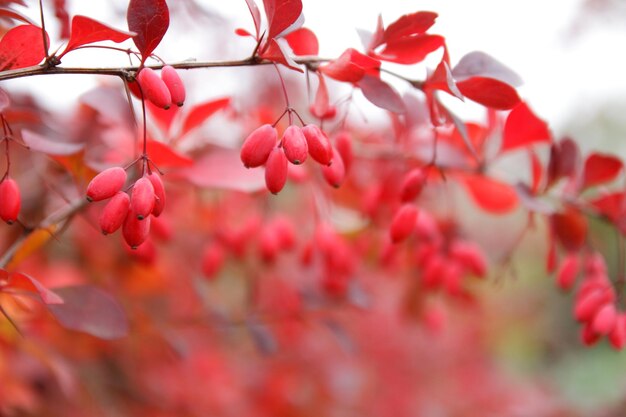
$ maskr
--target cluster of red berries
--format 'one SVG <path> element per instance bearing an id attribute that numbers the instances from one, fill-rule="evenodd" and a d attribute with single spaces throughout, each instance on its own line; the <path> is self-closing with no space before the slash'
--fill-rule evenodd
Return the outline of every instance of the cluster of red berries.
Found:
<path id="1" fill-rule="evenodd" d="M 148 67 L 142 68 L 138 73 L 136 78 L 142 91 L 137 91 L 136 87 L 133 83 L 129 83 L 133 92 L 136 96 L 141 98 L 142 96 L 156 106 L 164 109 L 168 109 L 172 103 L 178 106 L 183 106 L 186 96 L 186 91 L 183 83 L 175 68 L 166 64 L 161 70 L 161 77 L 152 69 Z"/>
<path id="2" fill-rule="evenodd" d="M 17 183 L 13 179 L 6 177 L 0 182 L 0 218 L 8 224 L 12 224 L 17 221 L 17 217 L 19 213 L 21 205 L 21 194 Z"/>
<path id="3" fill-rule="evenodd" d="M 253 168 L 265 165 L 265 180 L 267 189 L 275 195 L 282 190 L 286 183 L 288 175 L 288 162 L 298 166 L 303 163 L 309 155 L 322 166 L 322 170 L 324 177 L 329 184 L 335 187 L 339 187 L 343 181 L 346 173 L 346 168 L 344 158 L 337 148 L 333 147 L 328 137 L 318 126 L 309 124 L 301 128 L 295 125 L 290 125 L 285 130 L 279 142 L 277 128 L 269 124 L 265 124 L 254 130 L 245 140 L 242 146 L 240 156 L 245 168 Z"/>
<path id="4" fill-rule="evenodd" d="M 88 201 L 100 201 L 110 199 L 103 209 L 99 218 L 99 225 L 104 235 L 112 233 L 122 227 L 122 233 L 125 240 L 132 249 L 139 247 L 147 238 L 150 230 L 151 216 L 158 217 L 163 211 L 165 204 L 165 190 L 159 174 L 151 171 L 135 181 L 130 190 L 130 195 L 122 189 L 127 179 L 127 172 L 122 167 L 113 167 L 103 171 L 94 177 L 88 185 L 86 193 Z"/>
<path id="5" fill-rule="evenodd" d="M 620 350 L 626 345 L 626 312 L 619 311 L 617 305 L 617 297 L 615 289 L 608 276 L 604 259 L 600 254 L 595 253 L 588 256 L 581 262 L 578 254 L 574 252 L 568 254 L 561 262 L 557 274 L 557 284 L 566 291 L 574 286 L 577 277 L 581 271 L 584 279 L 578 289 L 575 297 L 573 314 L 576 320 L 582 323 L 581 337 L 584 344 L 591 345 L 597 342 L 604 336 L 608 337 L 609 342 L 615 349 Z"/>

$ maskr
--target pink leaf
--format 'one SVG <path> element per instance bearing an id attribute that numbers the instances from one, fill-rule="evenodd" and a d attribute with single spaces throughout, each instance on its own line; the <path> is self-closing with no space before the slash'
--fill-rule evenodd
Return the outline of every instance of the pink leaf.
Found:
<path id="1" fill-rule="evenodd" d="M 22 25 L 13 28 L 6 33 L 0 41 L 0 71 L 27 67 L 39 64 L 44 59 L 46 55 L 43 44 L 42 29 L 33 25 Z"/>
<path id="2" fill-rule="evenodd" d="M 456 85 L 446 60 L 442 60 L 433 73 L 425 82 L 424 88 L 435 89 L 444 91 L 462 100 L 464 99 L 463 96 Z"/>
<path id="3" fill-rule="evenodd" d="M 181 136 L 186 134 L 200 125 L 215 113 L 220 110 L 230 106 L 230 98 L 221 98 L 218 99 L 199 104 L 193 107 L 185 118 L 183 124 Z"/>
<path id="4" fill-rule="evenodd" d="M 496 214 L 505 214 L 515 209 L 518 205 L 518 198 L 514 187 L 488 177 L 482 176 L 463 176 L 461 179 L 467 190 L 476 203 L 483 209 L 488 212 Z"/>
<path id="5" fill-rule="evenodd" d="M 366 75 L 357 83 L 364 95 L 370 102 L 379 107 L 395 113 L 404 113 L 405 111 L 404 103 L 398 92 L 385 82 L 379 78 L 370 75 Z"/>
<path id="6" fill-rule="evenodd" d="M 65 301 L 54 292 L 48 289 L 37 280 L 25 274 L 16 272 L 9 275 L 8 283 L 0 288 L 0 291 L 14 294 L 27 293 L 36 296 L 39 300 L 45 304 L 61 304 Z"/>
<path id="7" fill-rule="evenodd" d="M 525 147 L 535 143 L 544 142 L 549 142 L 552 138 L 546 122 L 538 118 L 531 110 L 526 103 L 522 102 L 515 107 L 509 114 L 505 123 L 502 146 L 500 151 L 503 152 L 521 147 Z"/>
<path id="8" fill-rule="evenodd" d="M 523 83 L 519 75 L 486 53 L 478 51 L 467 53 L 452 70 L 452 74 L 457 81 L 462 81 L 476 76 L 496 79 L 502 82 L 510 85 L 514 87 L 518 87 Z"/>
<path id="9" fill-rule="evenodd" d="M 319 51 L 319 44 L 316 36 L 309 28 L 300 28 L 286 35 L 285 38 L 295 55 L 317 55 Z"/>
<path id="10" fill-rule="evenodd" d="M 464 96 L 474 101 L 487 107 L 502 110 L 507 110 L 513 108 L 521 101 L 515 89 L 509 85 L 493 78 L 477 77 L 473 77 L 457 83 L 458 88 Z"/>
<path id="11" fill-rule="evenodd" d="M 268 32 L 267 39 L 274 39 L 280 35 L 293 24 L 297 22 L 302 12 L 302 4 L 300 0 L 265 0 L 263 1 L 268 23 Z"/>
<path id="12" fill-rule="evenodd" d="M 137 34 L 132 38 L 142 55 L 142 61 L 145 61 L 159 44 L 167 31 L 169 24 L 169 11 L 165 0 L 131 0 L 127 12 L 127 19 L 129 30 Z"/>
<path id="13" fill-rule="evenodd" d="M 445 45 L 445 40 L 442 36 L 436 35 L 429 35 L 425 34 L 402 38 L 392 42 L 388 42 L 381 52 L 373 55 L 376 57 L 388 61 L 401 64 L 415 64 L 424 60 L 427 55 Z"/>
<path id="14" fill-rule="evenodd" d="M 59 294 L 63 300 L 63 304 L 54 304 L 48 305 L 48 309 L 64 328 L 83 332 L 102 339 L 109 340 L 125 337 L 128 333 L 129 325 L 125 314 L 119 303 L 109 294 L 98 288 L 88 285 L 55 288 L 55 292 Z"/>
<path id="15" fill-rule="evenodd" d="M 247 192 L 252 192 L 265 189 L 265 180 L 264 171 L 260 169 L 247 169 L 242 165 L 238 151 L 223 149 L 225 150 L 216 150 L 196 160 L 193 166 L 186 168 L 175 173 L 176 177 L 187 179 L 193 184 L 200 187 L 217 188 Z"/>
<path id="16" fill-rule="evenodd" d="M 49 139 L 37 133 L 25 129 L 21 132 L 24 143 L 29 147 L 31 151 L 37 151 L 45 153 L 49 155 L 71 155 L 77 153 L 84 149 L 84 144 L 80 143 L 64 142 Z"/>
<path id="17" fill-rule="evenodd" d="M 622 171 L 623 165 L 620 159 L 614 156 L 596 153 L 593 153 L 587 157 L 584 167 L 582 188 L 593 186 L 608 182 L 614 179 Z"/>
<path id="18" fill-rule="evenodd" d="M 80 46 L 92 43 L 109 40 L 117 43 L 122 42 L 134 36 L 134 33 L 116 29 L 88 17 L 79 15 L 72 17 L 70 37 L 63 55 L 72 50 Z"/>

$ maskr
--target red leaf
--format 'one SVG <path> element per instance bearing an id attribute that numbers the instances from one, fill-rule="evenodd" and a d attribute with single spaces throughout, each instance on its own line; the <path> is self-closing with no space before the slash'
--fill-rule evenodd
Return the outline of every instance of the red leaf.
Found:
<path id="1" fill-rule="evenodd" d="M 285 38 L 295 55 L 317 55 L 319 51 L 319 44 L 316 36 L 309 28 L 300 28 L 286 35 Z"/>
<path id="2" fill-rule="evenodd" d="M 36 25 L 36 23 L 32 20 L 26 16 L 14 10 L 10 9 L 0 9 L 0 19 L 10 19 L 20 21 L 27 24 L 32 25 Z"/>
<path id="3" fill-rule="evenodd" d="M 263 1 L 268 23 L 268 32 L 267 39 L 273 39 L 280 36 L 287 29 L 297 22 L 302 12 L 302 4 L 300 0 L 265 0 Z"/>
<path id="4" fill-rule="evenodd" d="M 147 154 L 149 154 L 151 161 L 155 163 L 158 167 L 163 168 L 169 167 L 172 168 L 179 168 L 191 166 L 193 163 L 192 159 L 173 150 L 171 147 L 164 143 L 153 140 L 148 140 L 146 145 Z"/>
<path id="5" fill-rule="evenodd" d="M 380 61 L 363 54 L 350 47 L 338 58 L 319 68 L 322 73 L 330 77 L 339 81 L 350 82 L 358 82 L 365 74 L 376 75 L 380 66 Z"/>
<path id="6" fill-rule="evenodd" d="M 424 60 L 428 54 L 444 46 L 445 40 L 442 36 L 436 35 L 429 35 L 425 34 L 409 37 L 401 38 L 392 42 L 388 42 L 380 53 L 374 53 L 375 56 L 383 60 L 406 65 L 418 63 Z"/>
<path id="7" fill-rule="evenodd" d="M 611 181 L 621 172 L 623 165 L 620 159 L 611 155 L 593 153 L 588 156 L 585 162 L 581 189 L 597 185 Z"/>
<path id="8" fill-rule="evenodd" d="M 402 16 L 386 28 L 383 35 L 382 43 L 389 43 L 404 37 L 415 35 L 423 34 L 434 24 L 437 17 L 436 13 L 424 11 L 418 12 Z"/>
<path id="9" fill-rule="evenodd" d="M 165 132 L 168 132 L 173 122 L 175 117 L 180 111 L 180 107 L 176 106 L 170 106 L 167 110 L 161 107 L 156 106 L 156 105 L 146 99 L 145 104 L 147 109 L 150 113 L 153 118 Z"/>
<path id="10" fill-rule="evenodd" d="M 49 139 L 37 133 L 25 129 L 21 132 L 24 143 L 29 147 L 31 151 L 37 151 L 45 153 L 49 155 L 71 155 L 77 153 L 84 149 L 84 144 L 80 143 L 64 142 Z"/>
<path id="11" fill-rule="evenodd" d="M 42 29 L 33 25 L 22 25 L 13 28 L 6 33 L 0 41 L 0 71 L 27 67 L 39 64 L 44 59 L 46 54 L 44 49 L 42 33 Z"/>
<path id="12" fill-rule="evenodd" d="M 539 189 L 543 175 L 543 167 L 537 155 L 533 150 L 529 150 L 529 155 L 531 162 L 531 171 L 532 175 L 531 180 L 531 189 L 532 193 L 537 193 Z"/>
<path id="13" fill-rule="evenodd" d="M 298 65 L 290 56 L 288 52 L 284 48 L 282 42 L 285 40 L 279 39 L 280 40 L 271 39 L 268 44 L 268 46 L 265 50 L 261 55 L 262 58 L 281 64 L 291 69 L 296 70 L 300 72 L 304 72 Z"/>
<path id="14" fill-rule="evenodd" d="M 16 272 L 9 275 L 8 283 L 0 287 L 0 291 L 8 293 L 19 294 L 27 293 L 36 296 L 43 304 L 61 304 L 65 301 L 54 292 L 48 289 L 37 280 L 25 274 Z"/>
<path id="15" fill-rule="evenodd" d="M 425 82 L 424 87 L 426 89 L 435 89 L 444 91 L 462 100 L 465 99 L 464 98 L 455 83 L 448 65 L 446 61 L 442 60 L 438 65 L 436 69 Z"/>
<path id="16" fill-rule="evenodd" d="M 564 212 L 551 215 L 551 224 L 554 232 L 558 240 L 567 251 L 576 251 L 582 248 L 586 240 L 588 227 L 586 218 L 577 210 L 571 207 L 567 207 Z"/>
<path id="17" fill-rule="evenodd" d="M 624 191 L 604 195 L 590 202 L 591 205 L 601 214 L 605 216 L 614 222 L 625 221 L 624 215 L 626 211 L 626 200 Z"/>
<path id="18" fill-rule="evenodd" d="M 526 103 L 522 102 L 515 107 L 509 114 L 505 123 L 503 137 L 503 142 L 501 148 L 501 152 L 527 146 L 534 143 L 547 142 L 551 141 L 551 135 L 546 122 L 538 118 L 531 110 Z"/>
<path id="19" fill-rule="evenodd" d="M 481 77 L 492 78 L 515 87 L 519 86 L 523 83 L 519 75 L 486 53 L 478 51 L 467 53 L 452 70 L 452 74 L 457 81 L 462 81 L 476 76 Z"/>
<path id="20" fill-rule="evenodd" d="M 260 32 L 261 18 L 259 9 L 254 0 L 245 0 L 251 15 L 252 16 L 255 28 L 256 37 L 258 40 Z"/>
<path id="21" fill-rule="evenodd" d="M 146 60 L 158 45 L 161 41 L 169 26 L 169 11 L 165 0 L 130 0 L 127 15 L 127 20 L 129 29 L 137 34 L 132 39 L 142 55 L 142 62 Z"/>
<path id="22" fill-rule="evenodd" d="M 311 108 L 311 112 L 314 116 L 322 118 L 327 112 L 329 108 L 329 95 L 324 76 L 321 74 L 319 74 L 319 83 L 317 91 L 315 96 L 315 100 Z"/>
<path id="23" fill-rule="evenodd" d="M 379 107 L 395 113 L 404 113 L 405 111 L 404 103 L 398 92 L 385 82 L 376 76 L 366 75 L 358 82 L 358 85 L 364 95 L 370 102 Z"/>
<path id="24" fill-rule="evenodd" d="M 458 88 L 464 96 L 484 106 L 500 110 L 507 110 L 513 108 L 521 101 L 515 89 L 509 85 L 493 78 L 479 77 L 473 77 L 457 83 Z"/>
<path id="25" fill-rule="evenodd" d="M 72 18 L 70 37 L 64 52 L 61 56 L 80 46 L 92 43 L 109 40 L 117 43 L 122 42 L 134 36 L 134 33 L 120 30 L 111 27 L 105 24 L 85 16 L 77 15 Z"/>
<path id="26" fill-rule="evenodd" d="M 563 177 L 569 177 L 576 174 L 580 158 L 580 152 L 578 146 L 573 140 L 566 138 L 557 143 L 553 143 L 550 150 L 550 158 L 548 166 L 548 179 L 547 183 L 548 187 L 558 180 Z"/>
<path id="27" fill-rule="evenodd" d="M 129 326 L 126 316 L 121 306 L 112 296 L 100 289 L 89 285 L 54 288 L 55 292 L 59 294 L 63 300 L 63 304 L 51 304 L 47 306 L 49 310 L 62 326 L 68 329 L 84 332 L 99 338 L 107 340 L 122 338 L 128 334 Z"/>
<path id="28" fill-rule="evenodd" d="M 216 150 L 195 161 L 194 165 L 190 167 L 179 171 L 174 174 L 177 177 L 186 179 L 196 186 L 210 188 L 217 188 L 247 192 L 254 192 L 265 188 L 265 175 L 263 170 L 259 169 L 246 169 L 242 164 L 240 159 L 239 152 L 232 150 Z"/>
<path id="29" fill-rule="evenodd" d="M 0 112 L 3 112 L 10 104 L 10 100 L 8 95 L 4 90 L 0 88 Z"/>
<path id="30" fill-rule="evenodd" d="M 220 110 L 230 106 L 230 98 L 221 98 L 199 104 L 193 107 L 185 118 L 182 129 L 181 136 L 186 134 L 200 125 L 215 113 Z"/>
<path id="31" fill-rule="evenodd" d="M 484 210 L 496 214 L 503 214 L 514 210 L 518 205 L 518 199 L 516 191 L 511 185 L 503 183 L 488 177 L 480 176 L 463 176 L 461 179 L 469 193 L 476 203 Z"/>

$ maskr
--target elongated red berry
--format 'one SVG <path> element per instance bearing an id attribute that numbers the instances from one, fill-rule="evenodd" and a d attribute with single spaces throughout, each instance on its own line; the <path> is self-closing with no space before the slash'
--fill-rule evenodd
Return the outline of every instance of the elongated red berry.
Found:
<path id="1" fill-rule="evenodd" d="M 201 261 L 201 268 L 203 275 L 207 278 L 211 279 L 215 278 L 223 266 L 226 254 L 223 246 L 214 242 L 206 246 L 203 251 Z"/>
<path id="2" fill-rule="evenodd" d="M 425 171 L 421 168 L 415 168 L 408 172 L 404 177 L 401 186 L 401 200 L 404 202 L 409 202 L 413 200 L 418 197 L 422 190 L 426 181 L 426 175 Z"/>
<path id="3" fill-rule="evenodd" d="M 265 180 L 267 189 L 272 193 L 276 194 L 282 190 L 286 183 L 288 172 L 288 160 L 282 148 L 275 147 L 272 151 L 269 156 L 266 163 Z"/>
<path id="4" fill-rule="evenodd" d="M 302 132 L 306 139 L 309 153 L 314 160 L 323 165 L 329 165 L 331 162 L 333 154 L 332 146 L 329 139 L 319 127 L 315 125 L 307 125 L 302 128 Z"/>
<path id="5" fill-rule="evenodd" d="M 137 76 L 137 80 L 141 88 L 144 98 L 148 100 L 158 107 L 168 110 L 172 102 L 172 98 L 169 90 L 165 83 L 158 75 L 155 71 L 148 67 L 144 67 Z"/>
<path id="6" fill-rule="evenodd" d="M 9 224 L 13 224 L 17 219 L 21 205 L 21 194 L 17 183 L 12 178 L 7 178 L 0 183 L 0 218 Z"/>
<path id="7" fill-rule="evenodd" d="M 331 164 L 326 166 L 322 167 L 322 172 L 325 179 L 330 185 L 336 188 L 340 187 L 344 180 L 346 172 L 342 157 L 334 148 L 333 150 L 333 155 Z"/>
<path id="8" fill-rule="evenodd" d="M 607 302 L 606 300 L 605 291 L 599 290 L 595 290 L 590 292 L 583 297 L 577 299 L 574 308 L 574 317 L 581 322 L 586 322 L 592 320 L 599 309 Z"/>
<path id="9" fill-rule="evenodd" d="M 105 170 L 100 173 L 93 178 L 88 185 L 86 192 L 87 200 L 90 201 L 100 201 L 111 197 L 121 190 L 127 178 L 126 171 L 120 167 L 113 167 Z"/>
<path id="10" fill-rule="evenodd" d="M 335 146 L 337 150 L 341 156 L 344 164 L 345 172 L 349 172 L 354 158 L 352 146 L 352 136 L 346 131 L 339 133 L 335 139 Z"/>
<path id="11" fill-rule="evenodd" d="M 277 132 L 275 128 L 269 124 L 265 124 L 254 130 L 245 140 L 241 149 L 240 156 L 243 163 L 246 168 L 253 168 L 265 164 L 272 150 L 276 147 L 277 137 Z"/>
<path id="12" fill-rule="evenodd" d="M 170 93 L 171 97 L 171 101 L 179 107 L 183 105 L 186 97 L 186 92 L 185 87 L 176 69 L 169 65 L 165 65 L 161 71 L 161 77 L 163 81 L 167 87 Z"/>
<path id="13" fill-rule="evenodd" d="M 151 183 L 153 187 L 155 200 L 154 205 L 152 211 L 152 216 L 158 217 L 162 212 L 165 206 L 166 201 L 166 197 L 165 190 L 163 183 L 159 174 L 154 172 L 152 172 L 146 176 Z"/>
<path id="14" fill-rule="evenodd" d="M 617 350 L 621 350 L 626 344 L 626 316 L 624 313 L 620 313 L 617 318 L 615 326 L 609 335 L 609 340 L 612 346 Z"/>
<path id="15" fill-rule="evenodd" d="M 418 210 L 415 205 L 407 203 L 400 207 L 400 209 L 395 214 L 390 227 L 390 234 L 391 240 L 395 243 L 401 242 L 410 236 L 413 232 L 416 225 L 418 214 Z"/>
<path id="16" fill-rule="evenodd" d="M 138 248 L 141 244 L 145 242 L 148 237 L 150 229 L 151 220 L 150 216 L 140 221 L 131 211 L 126 217 L 122 228 L 122 232 L 124 239 L 132 249 Z"/>
<path id="17" fill-rule="evenodd" d="M 111 199 L 104 207 L 100 215 L 99 224 L 104 235 L 109 234 L 114 232 L 121 227 L 129 211 L 130 203 L 130 198 L 127 193 L 121 191 L 111 198 Z"/>
<path id="18" fill-rule="evenodd" d="M 464 268 L 477 277 L 484 277 L 487 271 L 487 263 L 483 254 L 483 253 L 478 245 L 472 242 L 459 240 L 455 240 L 450 246 L 449 252 L 450 256 L 460 263 Z"/>
<path id="19" fill-rule="evenodd" d="M 306 139 L 300 127 L 291 124 L 285 131 L 282 138 L 282 146 L 285 154 L 290 163 L 297 165 L 302 163 L 306 160 L 308 153 L 308 147 Z"/>
<path id="20" fill-rule="evenodd" d="M 130 208 L 133 214 L 138 220 L 142 220 L 150 215 L 155 204 L 155 190 L 150 180 L 146 177 L 142 177 L 135 182 L 132 190 Z"/>
<path id="21" fill-rule="evenodd" d="M 569 253 L 562 261 L 557 272 L 557 285 L 562 289 L 566 291 L 572 288 L 574 284 L 580 268 L 580 263 L 577 254 L 573 253 Z"/>
<path id="22" fill-rule="evenodd" d="M 617 322 L 617 312 L 614 303 L 606 303 L 597 311 L 593 318 L 592 324 L 592 328 L 595 333 L 602 335 L 609 335 L 613 330 Z"/>

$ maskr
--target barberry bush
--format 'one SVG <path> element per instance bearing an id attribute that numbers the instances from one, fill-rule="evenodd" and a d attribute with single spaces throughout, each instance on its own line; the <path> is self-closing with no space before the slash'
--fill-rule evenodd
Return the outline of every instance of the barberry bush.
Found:
<path id="1" fill-rule="evenodd" d="M 362 45 L 347 45 L 338 57 L 320 57 L 317 36 L 305 23 L 306 5 L 299 0 L 240 0 L 250 17 L 247 27 L 231 27 L 214 40 L 205 32 L 216 16 L 194 1 L 134 0 L 120 5 L 127 24 L 79 15 L 64 1 L 0 1 L 0 120 L 3 126 L 0 193 L 0 416 L 37 416 L 208 416 L 377 416 L 486 415 L 579 416 L 576 408 L 543 373 L 515 373 L 502 364 L 502 354 L 520 326 L 533 335 L 538 368 L 583 346 L 620 352 L 626 344 L 626 312 L 623 307 L 625 203 L 623 163 L 619 156 L 598 152 L 583 154 L 574 139 L 554 137 L 549 125 L 518 92 L 522 77 L 485 51 L 451 57 L 445 37 L 437 32 L 436 12 L 418 10 L 360 31 Z M 37 89 L 17 90 L 12 80 L 42 79 L 52 88 L 60 77 L 96 77 L 97 85 L 86 92 L 58 91 L 71 98 L 71 107 L 60 111 L 40 100 Z M 196 27 L 201 43 L 219 43 L 225 56 L 205 58 L 201 49 L 194 58 L 158 54 L 177 22 Z M 216 97 L 210 88 L 218 71 L 247 86 Z M 479 107 L 481 118 L 468 119 L 452 108 Z M 538 329 L 538 315 L 556 317 L 551 329 Z M 227 44 L 249 45 L 232 57 Z M 72 64 L 90 52 L 91 65 Z M 369 122 L 367 112 L 375 112 L 384 122 Z"/>

